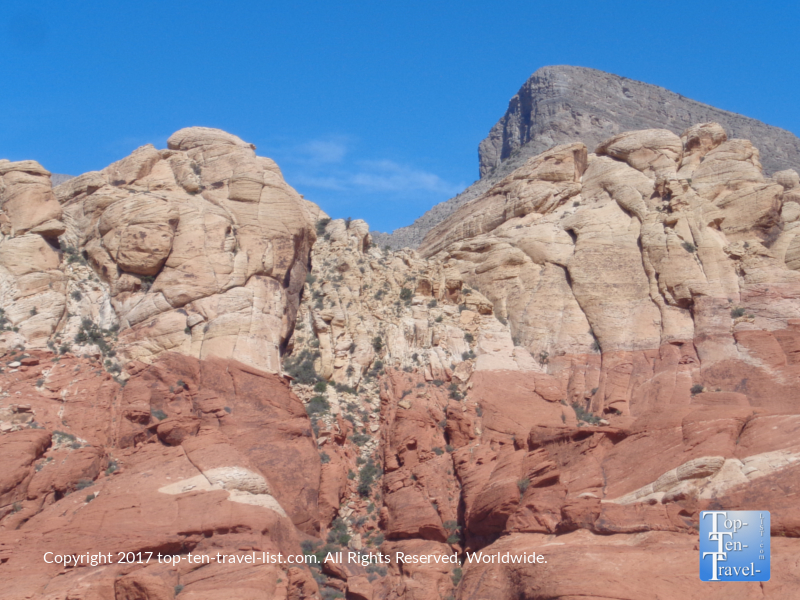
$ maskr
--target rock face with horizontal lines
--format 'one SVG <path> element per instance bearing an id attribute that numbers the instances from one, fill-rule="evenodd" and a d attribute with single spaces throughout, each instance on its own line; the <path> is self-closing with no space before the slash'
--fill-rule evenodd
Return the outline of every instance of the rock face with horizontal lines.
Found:
<path id="1" fill-rule="evenodd" d="M 690 99 L 660 87 L 589 68 L 561 65 L 544 67 L 535 72 L 510 101 L 506 112 L 479 146 L 480 176 L 484 178 L 513 156 L 517 164 L 555 145 L 579 139 L 592 149 L 605 140 L 619 133 L 647 129 L 663 129 L 679 134 L 696 123 L 717 122 L 733 137 L 748 139 L 760 149 L 766 172 L 770 174 L 783 169 L 800 167 L 800 139 L 789 132 L 747 117 L 716 108 Z"/>
<path id="2" fill-rule="evenodd" d="M 164 354 L 152 364 L 129 362 L 127 386 L 121 387 L 94 358 L 79 358 L 68 353 L 55 362 L 48 351 L 31 351 L 17 370 L 4 364 L 0 379 L 0 449 L 6 465 L 0 471 L 0 568 L 5 598 L 172 598 L 181 591 L 207 598 L 311 598 L 318 588 L 310 573 L 284 564 L 190 564 L 187 559 L 174 565 L 157 560 L 157 555 L 272 553 L 301 554 L 300 538 L 319 534 L 320 460 L 304 408 L 283 379 L 235 361 L 212 358 L 203 361 L 173 353 Z M 74 555 L 111 552 L 111 562 L 67 568 L 43 559 L 46 552 Z M 119 553 L 142 553 L 142 563 L 120 563 Z"/>
<path id="3" fill-rule="evenodd" d="M 62 209 L 51 190 L 50 173 L 35 161 L 12 162 L 0 159 L 0 349 L 6 350 L 26 341 L 43 346 L 57 329 L 66 307 L 66 278 L 60 268 L 57 237 L 64 233 L 65 227 L 62 218 Z"/>
<path id="4" fill-rule="evenodd" d="M 739 372 L 747 395 L 760 406 L 786 407 L 792 394 L 782 383 L 794 367 L 785 359 L 769 367 L 753 358 L 762 344 L 785 344 L 782 353 L 790 353 L 800 316 L 796 302 L 800 294 L 800 275 L 794 263 L 798 220 L 795 171 L 783 171 L 771 178 L 763 175 L 758 151 L 748 140 L 728 139 L 721 126 L 712 123 L 691 127 L 680 137 L 662 129 L 622 133 L 600 144 L 595 155 L 581 143 L 559 146 L 528 161 L 478 199 L 466 205 L 431 231 L 419 251 L 458 272 L 466 284 L 483 292 L 501 317 L 509 319 L 514 340 L 569 384 L 569 402 L 587 400 L 593 410 L 631 412 L 635 403 L 653 403 L 654 397 L 678 400 L 701 376 L 728 379 L 723 373 Z M 678 359 L 663 378 L 652 378 L 670 354 Z M 761 378 L 778 377 L 773 386 L 759 391 L 752 374 Z M 646 356 L 652 352 L 662 356 L 654 362 Z"/>
<path id="5" fill-rule="evenodd" d="M 510 101 L 506 113 L 493 127 L 478 148 L 480 179 L 456 197 L 435 206 L 411 225 L 397 229 L 391 234 L 374 234 L 379 245 L 387 244 L 394 248 L 408 247 L 416 248 L 429 231 L 461 206 L 482 195 L 529 159 L 557 145 L 583 142 L 591 153 L 602 142 L 622 132 L 650 129 L 663 129 L 678 135 L 696 123 L 717 122 L 727 131 L 730 137 L 750 140 L 759 150 L 765 173 L 771 174 L 788 169 L 800 169 L 800 139 L 788 131 L 689 99 L 660 87 L 588 68 L 561 65 L 544 67 L 536 71 Z"/>
<path id="6" fill-rule="evenodd" d="M 575 140 L 534 155 L 434 228 L 417 251 L 377 249 L 364 220 L 332 220 L 287 188 L 274 165 L 238 138 L 220 131 L 194 128 L 175 133 L 166 151 L 145 147 L 101 172 L 82 175 L 54 190 L 61 209 L 55 210 L 47 173 L 35 163 L 5 163 L 0 263 L 5 269 L 2 293 L 36 283 L 29 295 L 6 296 L 0 357 L 0 453 L 8 463 L 0 472 L 0 574 L 9 598 L 194 598 L 427 600 L 674 597 L 722 600 L 730 591 L 710 589 L 697 578 L 697 529 L 703 509 L 769 510 L 772 518 L 772 580 L 739 587 L 741 598 L 789 598 L 798 587 L 800 463 L 798 385 L 800 378 L 800 177 L 790 168 L 765 176 L 758 144 L 730 136 L 719 122 L 703 122 L 676 133 L 665 128 L 615 132 L 591 147 Z M 43 552 L 80 553 L 90 551 L 234 554 L 238 563 L 105 565 L 66 569 L 42 561 Z M 489 555 L 538 552 L 547 563 L 399 563 L 396 552 L 461 559 L 475 550 Z M 324 557 L 330 552 L 359 553 L 360 560 L 320 564 L 242 564 L 253 551 Z M 54 294 L 52 316 L 37 294 Z M 390 556 L 389 563 L 371 564 L 379 551 Z"/>
<path id="7" fill-rule="evenodd" d="M 104 331 L 119 330 L 116 349 L 122 358 L 150 361 L 167 350 L 202 358 L 213 356 L 232 358 L 274 373 L 280 369 L 280 353 L 292 331 L 314 234 L 312 226 L 320 211 L 286 184 L 273 160 L 257 156 L 253 146 L 223 131 L 197 127 L 181 130 L 170 137 L 166 151 L 146 145 L 100 172 L 90 172 L 69 180 L 51 191 L 48 173 L 34 163 L 4 163 L 3 169 L 3 214 L 8 223 L 0 251 L 0 264 L 15 277 L 15 283 L 0 299 L 9 323 L 29 343 L 71 347 L 83 330 L 82 345 L 93 345 L 91 322 Z M 67 260 L 60 264 L 60 250 Z"/>

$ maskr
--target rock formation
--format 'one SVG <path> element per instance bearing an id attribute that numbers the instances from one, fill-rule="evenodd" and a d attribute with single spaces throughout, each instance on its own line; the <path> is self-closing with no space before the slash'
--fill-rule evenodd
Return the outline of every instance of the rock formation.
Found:
<path id="1" fill-rule="evenodd" d="M 43 346 L 54 333 L 65 312 L 67 279 L 60 267 L 58 236 L 64 233 L 65 226 L 62 220 L 62 209 L 51 190 L 50 173 L 34 161 L 10 162 L 2 159 L 0 166 L 0 267 L 0 348 L 9 348 L 25 342 Z"/>
<path id="2" fill-rule="evenodd" d="M 51 191 L 47 172 L 35 163 L 2 163 L 3 342 L 0 373 L 0 573 L 7 598 L 85 599 L 196 598 L 353 598 L 359 600 L 505 598 L 728 598 L 731 590 L 702 585 L 696 572 L 699 511 L 715 508 L 769 510 L 772 516 L 772 580 L 738 585 L 740 598 L 790 598 L 800 584 L 795 558 L 800 530 L 795 497 L 800 485 L 800 408 L 797 404 L 800 337 L 800 177 L 791 169 L 765 176 L 756 144 L 729 136 L 719 123 L 700 123 L 676 134 L 664 128 L 622 132 L 599 141 L 594 152 L 582 142 L 563 143 L 530 158 L 431 230 L 418 250 L 379 250 L 363 220 L 333 220 L 288 188 L 274 165 L 229 133 L 195 128 L 176 133 L 165 152 L 146 147 L 101 172 L 83 175 Z M 255 551 L 311 556 L 350 551 L 362 558 L 342 564 L 193 564 L 184 558 L 194 554 L 246 556 Z M 46 551 L 77 554 L 91 551 L 176 554 L 182 562 L 64 567 L 41 560 Z M 461 558 L 474 551 L 544 554 L 546 564 L 398 563 L 395 552 Z M 392 557 L 388 563 L 370 563 L 379 551 Z"/>
<path id="3" fill-rule="evenodd" d="M 91 172 L 69 180 L 51 191 L 47 172 L 34 163 L 4 163 L 4 208 L 10 228 L 0 248 L 0 264 L 19 279 L 0 299 L 9 323 L 31 347 L 43 347 L 48 340 L 56 346 L 75 341 L 93 342 L 93 331 L 121 331 L 116 349 L 121 358 L 150 361 L 167 350 L 201 358 L 212 356 L 233 358 L 267 371 L 278 372 L 281 349 L 291 332 L 314 236 L 312 225 L 320 211 L 286 184 L 273 160 L 256 156 L 253 146 L 230 134 L 206 128 L 188 128 L 171 135 L 166 151 L 144 146 L 100 172 Z M 59 252 L 67 257 L 59 270 Z"/>
<path id="4" fill-rule="evenodd" d="M 659 403 L 654 397 L 673 398 L 712 373 L 738 369 L 743 378 L 755 366 L 751 344 L 767 343 L 793 331 L 800 277 L 792 260 L 796 242 L 795 171 L 780 172 L 772 179 L 762 176 L 758 151 L 748 140 L 728 139 L 719 124 L 704 124 L 688 129 L 681 138 L 663 129 L 624 133 L 603 142 L 592 155 L 582 143 L 559 146 L 529 160 L 483 196 L 462 208 L 431 231 L 419 249 L 424 256 L 435 256 L 473 287 L 483 291 L 501 317 L 509 319 L 515 342 L 536 357 L 547 357 L 549 372 L 562 372 L 563 381 L 571 381 L 569 402 L 588 400 L 593 410 L 631 412 L 633 402 Z M 686 374 L 666 386 L 638 379 L 637 364 L 650 351 L 683 357 L 674 367 Z M 758 392 L 751 379 L 747 393 L 759 406 L 784 407 L 789 393 Z"/>
<path id="5" fill-rule="evenodd" d="M 530 158 L 560 144 L 583 142 L 591 152 L 604 140 L 627 131 L 650 129 L 665 129 L 678 135 L 696 123 L 717 122 L 734 138 L 749 139 L 760 151 L 761 161 L 767 174 L 789 169 L 800 169 L 800 139 L 788 131 L 689 99 L 659 87 L 592 69 L 570 66 L 548 66 L 537 70 L 510 101 L 506 112 L 478 147 L 480 180 L 455 197 L 434 207 L 409 226 L 397 229 L 391 234 L 374 233 L 375 239 L 382 246 L 416 248 L 429 231 L 461 206 L 482 195 Z"/>
<path id="6" fill-rule="evenodd" d="M 170 353 L 150 365 L 138 362 L 127 364 L 130 377 L 123 388 L 94 360 L 33 350 L 3 363 L 0 449 L 5 462 L 0 474 L 0 560 L 5 598 L 172 598 L 181 591 L 207 598 L 304 598 L 317 589 L 309 572 L 279 564 L 195 565 L 185 560 L 176 567 L 154 558 L 158 555 L 265 553 L 301 554 L 300 538 L 318 531 L 319 458 L 304 409 L 282 379 L 237 362 L 214 358 L 202 360 Z M 68 568 L 43 559 L 46 553 L 73 554 L 111 553 L 112 564 Z M 153 552 L 150 563 L 137 563 L 140 552 Z M 130 563 L 119 558 L 133 552 Z"/>
<path id="7" fill-rule="evenodd" d="M 64 174 L 56 174 L 54 172 L 51 176 L 51 181 L 53 188 L 69 180 L 74 178 L 73 176 Z"/>
<path id="8" fill-rule="evenodd" d="M 366 251 L 362 223 L 330 222 L 313 252 L 314 278 L 300 310 L 304 327 L 293 342 L 338 389 L 297 388 L 323 430 L 324 447 L 347 448 L 347 432 L 360 443 L 359 481 L 377 451 L 384 474 L 379 492 L 348 487 L 340 515 L 353 539 L 372 541 L 380 529 L 384 552 L 550 552 L 548 566 L 466 567 L 391 565 L 385 578 L 372 581 L 374 598 L 553 597 L 646 597 L 678 588 L 684 597 L 705 597 L 709 592 L 697 584 L 695 547 L 699 512 L 710 507 L 743 508 L 772 507 L 780 550 L 790 561 L 796 535 L 792 504 L 783 495 L 794 488 L 800 449 L 790 435 L 800 414 L 793 399 L 796 370 L 792 356 L 800 334 L 795 306 L 800 281 L 787 249 L 794 248 L 797 175 L 791 170 L 764 177 L 757 149 L 747 140 L 730 139 L 718 123 L 694 125 L 678 136 L 664 129 L 613 135 L 590 154 L 583 143 L 561 145 L 531 159 L 431 231 L 417 253 Z M 678 566 L 657 590 L 635 574 L 637 566 L 658 563 L 668 546 Z M 780 598 L 800 577 L 790 562 L 780 562 L 782 576 L 746 592 Z M 387 371 L 380 379 L 380 422 L 376 416 L 369 360 Z M 443 338 L 467 344 L 460 357 L 458 347 L 440 347 Z M 592 577 L 569 575 L 586 560 Z M 338 575 L 346 583 L 358 574 Z"/>

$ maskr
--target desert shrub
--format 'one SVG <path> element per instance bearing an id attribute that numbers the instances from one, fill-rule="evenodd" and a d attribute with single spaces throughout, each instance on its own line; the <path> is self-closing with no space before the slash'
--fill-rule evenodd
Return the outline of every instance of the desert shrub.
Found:
<path id="1" fill-rule="evenodd" d="M 590 424 L 599 424 L 600 419 L 582 406 L 577 403 L 572 403 L 572 407 L 576 414 L 576 416 L 579 421 L 583 421 Z"/>
<path id="2" fill-rule="evenodd" d="M 384 578 L 388 572 L 386 568 L 375 563 L 371 563 L 365 568 L 366 572 L 370 574 L 374 573 L 379 575 Z"/>
<path id="3" fill-rule="evenodd" d="M 298 382 L 304 384 L 311 384 L 318 381 L 318 377 L 314 365 L 315 357 L 308 349 L 304 349 L 296 356 L 290 356 L 284 360 L 284 368 L 286 372 Z"/>
<path id="4" fill-rule="evenodd" d="M 71 434 L 57 430 L 52 433 L 53 440 L 56 444 L 72 442 L 76 441 L 76 437 Z"/>
<path id="5" fill-rule="evenodd" d="M 306 410 L 309 415 L 324 413 L 330 410 L 330 404 L 325 397 L 317 395 L 311 398 L 309 402 L 306 407 Z"/>
<path id="6" fill-rule="evenodd" d="M 334 385 L 337 392 L 341 393 L 345 393 L 353 395 L 357 395 L 357 390 L 354 388 L 345 384 L 340 384 L 338 383 Z"/>
<path id="7" fill-rule="evenodd" d="M 359 476 L 358 493 L 363 497 L 368 497 L 370 493 L 370 490 L 376 478 L 381 475 L 380 469 L 370 456 L 360 471 Z"/>
<path id="8" fill-rule="evenodd" d="M 338 539 L 347 534 L 347 523 L 340 517 L 336 517 L 331 523 L 327 538 L 327 542 L 332 544 L 335 543 L 341 543 Z"/>
<path id="9" fill-rule="evenodd" d="M 350 438 L 356 445 L 360 447 L 364 445 L 370 441 L 370 437 L 363 433 L 355 433 Z"/>
<path id="10" fill-rule="evenodd" d="M 330 218 L 319 219 L 316 223 L 316 230 L 317 236 L 322 236 L 325 234 L 325 230 L 327 226 L 331 220 Z"/>

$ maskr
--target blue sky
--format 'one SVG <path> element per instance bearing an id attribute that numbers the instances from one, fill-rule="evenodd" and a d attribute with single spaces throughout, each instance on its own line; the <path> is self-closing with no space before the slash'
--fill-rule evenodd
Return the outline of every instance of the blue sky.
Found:
<path id="1" fill-rule="evenodd" d="M 279 163 L 288 182 L 335 217 L 362 217 L 375 229 L 387 231 L 408 224 L 434 204 L 452 196 L 477 178 L 477 145 L 504 112 L 508 101 L 532 72 L 546 64 L 570 64 L 591 67 L 666 87 L 680 94 L 800 133 L 800 3 L 796 2 L 594 2 L 484 1 L 322 2 L 210 2 L 206 1 L 22 2 L 7 4 L 0 13 L 0 50 L 3 60 L 0 100 L 0 158 L 37 160 L 53 172 L 75 174 L 101 168 L 147 142 L 163 148 L 170 133 L 190 124 L 218 127 L 241 136 Z"/>

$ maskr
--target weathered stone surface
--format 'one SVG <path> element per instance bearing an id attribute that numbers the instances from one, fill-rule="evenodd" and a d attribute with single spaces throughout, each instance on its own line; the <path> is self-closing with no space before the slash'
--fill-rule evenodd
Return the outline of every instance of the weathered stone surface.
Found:
<path id="1" fill-rule="evenodd" d="M 677 352 L 675 369 L 683 372 L 685 390 L 692 386 L 698 360 L 710 370 L 713 364 L 731 360 L 752 369 L 736 342 L 756 346 L 777 335 L 788 339 L 797 311 L 780 298 L 795 298 L 800 291 L 792 254 L 794 230 L 782 215 L 786 192 L 795 189 L 793 172 L 781 173 L 777 182 L 763 177 L 757 151 L 747 140 L 725 140 L 717 125 L 705 124 L 680 139 L 664 130 L 625 133 L 602 143 L 599 151 L 609 156 L 589 155 L 588 166 L 577 175 L 569 196 L 557 196 L 520 213 L 503 209 L 517 202 L 520 192 L 553 184 L 536 167 L 559 149 L 535 157 L 476 201 L 464 206 L 431 231 L 419 251 L 443 263 L 470 287 L 483 293 L 501 318 L 509 319 L 515 346 L 523 346 L 541 367 L 565 383 L 564 399 L 573 402 L 592 397 L 592 406 L 623 411 L 635 387 L 667 377 L 652 373 L 653 352 Z M 579 355 L 589 356 L 603 350 L 598 382 L 595 360 L 558 358 Z M 769 307 L 754 298 L 770 285 L 775 290 Z M 706 152 L 694 167 L 681 158 L 698 153 Z M 775 368 L 790 368 L 783 358 L 775 358 Z M 693 177 L 678 178 L 677 169 L 683 160 L 681 171 Z M 684 344 L 695 339 L 693 350 Z"/>
<path id="2" fill-rule="evenodd" d="M 459 590 L 460 598 L 513 598 L 523 596 L 549 598 L 642 598 L 673 597 L 720 600 L 730 597 L 730 590 L 706 585 L 697 577 L 696 534 L 653 532 L 637 536 L 596 536 L 583 530 L 555 538 L 541 534 L 514 535 L 502 539 L 492 546 L 490 552 L 535 553 L 544 555 L 547 563 L 522 565 L 481 565 L 466 569 Z M 745 599 L 790 597 L 799 575 L 790 563 L 797 544 L 795 539 L 772 538 L 774 552 L 784 556 L 772 565 L 773 572 L 781 572 L 783 576 L 764 583 L 742 583 L 737 592 L 738 597 Z M 642 577 L 641 572 L 659 572 L 659 576 Z M 669 564 L 670 568 L 660 572 L 662 564 Z"/>
<path id="3" fill-rule="evenodd" d="M 659 129 L 690 138 L 687 144 L 690 151 L 683 159 L 683 167 L 695 166 L 710 147 L 725 141 L 724 130 L 731 137 L 749 139 L 761 152 L 761 159 L 767 174 L 800 167 L 800 139 L 788 131 L 752 119 L 703 104 L 656 86 L 588 68 L 569 66 L 547 66 L 536 71 L 511 100 L 505 114 L 479 145 L 480 180 L 455 197 L 434 207 L 410 225 L 396 230 L 390 234 L 373 232 L 376 242 L 397 249 L 404 247 L 416 248 L 430 230 L 462 206 L 481 196 L 531 158 L 557 145 L 582 142 L 592 151 L 603 141 L 629 131 Z M 711 123 L 719 124 L 712 130 L 707 127 Z"/>
<path id="4" fill-rule="evenodd" d="M 18 328 L 19 338 L 10 336 L 3 343 L 7 348 L 27 342 L 38 348 L 48 344 L 111 358 L 132 359 L 149 362 L 167 350 L 198 357 L 234 358 L 260 369 L 279 372 L 281 352 L 291 334 L 314 238 L 312 226 L 320 211 L 286 184 L 273 160 L 256 156 L 253 146 L 221 130 L 195 127 L 178 131 L 168 140 L 169 149 L 160 151 L 148 144 L 99 172 L 86 173 L 51 190 L 50 174 L 34 161 L 0 162 L 0 271 L 3 275 L 0 302 L 9 329 Z"/>
<path id="5" fill-rule="evenodd" d="M 0 471 L 0 573 L 11 597 L 107 598 L 255 598 L 349 597 L 378 599 L 644 597 L 708 598 L 708 589 L 697 580 L 696 532 L 700 511 L 713 508 L 770 510 L 773 515 L 773 576 L 768 585 L 742 589 L 743 596 L 785 598 L 796 586 L 797 572 L 785 557 L 795 554 L 800 525 L 796 503 L 800 454 L 796 381 L 800 378 L 800 280 L 795 225 L 800 219 L 800 179 L 792 169 L 765 178 L 756 146 L 704 122 L 677 135 L 667 129 L 617 133 L 590 154 L 582 143 L 563 145 L 534 158 L 437 227 L 420 251 L 379 251 L 361 220 L 330 220 L 315 206 L 287 191 L 276 166 L 233 135 L 197 127 L 176 133 L 165 152 L 145 147 L 105 170 L 69 180 L 56 191 L 65 208 L 61 256 L 43 232 L 14 234 L 6 216 L 0 258 L 15 279 L 52 270 L 63 275 L 66 317 L 59 321 L 56 354 L 18 347 L 31 341 L 5 324 L 0 351 L 0 448 L 9 468 Z M 45 549 L 214 553 L 301 552 L 341 552 L 434 554 L 448 559 L 465 551 L 542 553 L 546 564 L 356 563 L 311 566 L 239 564 L 115 566 L 62 570 L 40 561 Z M 654 582 L 637 579 L 631 565 L 655 569 L 666 560 L 671 570 Z M 280 376 L 252 366 L 268 364 L 275 348 L 285 355 Z M 299 223 L 296 238 L 286 223 Z"/>
<path id="6" fill-rule="evenodd" d="M 55 363 L 46 352 L 26 358 L 26 369 L 0 373 L 0 450 L 7 464 L 0 477 L 0 569 L 6 598 L 53 597 L 172 598 L 179 584 L 188 596 L 226 598 L 311 598 L 318 588 L 307 570 L 288 574 L 288 565 L 204 564 L 202 576 L 186 561 L 173 566 L 153 561 L 139 571 L 117 562 L 117 552 L 160 552 L 171 555 L 266 552 L 300 553 L 299 538 L 318 532 L 319 457 L 303 406 L 279 377 L 236 362 L 213 359 L 205 361 L 167 353 L 154 364 L 133 366 L 130 381 L 123 389 L 93 361 L 67 355 Z M 77 554 L 89 552 L 111 552 L 116 564 L 68 570 L 41 560 L 45 552 Z"/>
<path id="7" fill-rule="evenodd" d="M 15 330 L 19 336 L 6 335 L 4 340 L 0 339 L 0 348 L 9 349 L 27 341 L 34 347 L 43 347 L 57 328 L 65 309 L 66 278 L 59 268 L 60 259 L 57 249 L 57 236 L 63 233 L 62 210 L 51 190 L 50 173 L 34 161 L 11 162 L 0 159 L 0 311 L 0 330 Z"/>

